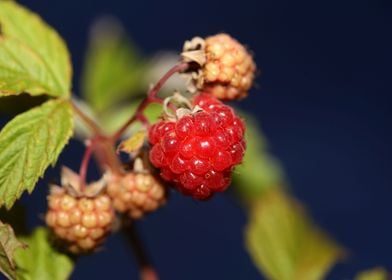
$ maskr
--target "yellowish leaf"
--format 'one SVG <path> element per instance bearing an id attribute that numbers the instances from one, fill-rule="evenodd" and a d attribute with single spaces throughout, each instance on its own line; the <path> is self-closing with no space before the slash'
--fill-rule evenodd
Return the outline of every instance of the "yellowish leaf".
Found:
<path id="1" fill-rule="evenodd" d="M 281 188 L 271 188 L 264 193 L 260 198 L 251 205 L 250 214 L 250 220 L 246 230 L 246 246 L 255 264 L 268 279 L 285 280 L 312 280 L 323 279 L 329 270 L 343 255 L 343 249 L 341 248 L 316 226 L 312 222 L 299 203 L 291 198 Z"/>

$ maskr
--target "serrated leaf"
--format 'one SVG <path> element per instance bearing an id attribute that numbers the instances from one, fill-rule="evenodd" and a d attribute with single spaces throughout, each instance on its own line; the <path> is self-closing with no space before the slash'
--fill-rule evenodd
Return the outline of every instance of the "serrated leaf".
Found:
<path id="1" fill-rule="evenodd" d="M 388 274 L 386 270 L 384 268 L 380 267 L 376 267 L 376 268 L 371 269 L 358 273 L 358 274 L 355 278 L 355 280 L 387 280 L 388 278 Z"/>
<path id="2" fill-rule="evenodd" d="M 16 238 L 13 230 L 11 226 L 7 224 L 3 224 L 0 220 L 0 272 L 4 274 L 8 279 L 16 279 L 15 267 L 14 256 L 16 249 L 21 248 L 25 248 L 25 245 Z"/>
<path id="3" fill-rule="evenodd" d="M 147 135 L 146 131 L 142 130 L 140 131 L 138 131 L 132 135 L 132 136 L 125 140 L 121 142 L 118 148 L 118 150 L 119 150 L 126 153 L 131 154 L 136 151 L 137 151 L 142 147 Z"/>
<path id="4" fill-rule="evenodd" d="M 11 207 L 17 198 L 21 196 L 22 192 L 26 190 L 31 193 L 37 181 L 43 174 L 47 167 L 51 164 L 55 164 L 58 156 L 69 139 L 73 130 L 73 114 L 71 106 L 69 102 L 64 100 L 50 100 L 41 105 L 19 115 L 10 121 L 0 132 L 0 206 L 5 204 L 7 208 Z"/>
<path id="5" fill-rule="evenodd" d="M 97 23 L 93 30 L 92 35 L 86 57 L 82 83 L 82 92 L 85 98 L 95 111 L 101 113 L 104 111 L 111 110 L 113 105 L 115 105 L 122 101 L 130 98 L 136 94 L 140 94 L 146 85 L 143 81 L 143 75 L 145 67 L 135 47 L 126 36 L 120 24 L 116 21 L 112 19 L 110 20 L 106 19 Z"/>
<path id="6" fill-rule="evenodd" d="M 26 92 L 32 95 L 36 95 L 45 94 L 56 97 L 64 97 L 70 95 L 71 78 L 71 66 L 68 51 L 65 44 L 59 35 L 38 16 L 15 2 L 0 0 L 0 96 L 20 94 Z"/>
<path id="7" fill-rule="evenodd" d="M 284 176 L 278 161 L 268 152 L 266 139 L 260 130 L 256 122 L 250 116 L 240 112 L 240 115 L 245 118 L 246 126 L 246 141 L 247 145 L 243 163 L 236 168 L 233 177 L 234 186 L 236 191 L 242 198 L 249 199 L 257 199 L 262 192 L 268 188 L 280 185 L 284 182 Z"/>
<path id="8" fill-rule="evenodd" d="M 16 252 L 15 257 L 17 268 L 17 280 L 62 280 L 68 279 L 73 269 L 73 263 L 69 256 L 66 255 L 57 251 L 51 243 L 48 231 L 44 228 L 37 228 L 31 236 L 20 239 L 28 245 L 28 249 L 23 251 Z"/>
<path id="9" fill-rule="evenodd" d="M 245 232 L 246 238 L 246 246 L 255 264 L 268 279 L 285 280 L 311 280 L 324 279 L 325 275 L 329 270 L 343 255 L 343 250 L 333 241 L 326 236 L 320 229 L 313 225 L 311 221 L 304 211 L 299 203 L 292 199 L 279 188 L 271 188 L 263 194 L 258 201 L 253 203 L 250 209 L 250 220 Z"/>

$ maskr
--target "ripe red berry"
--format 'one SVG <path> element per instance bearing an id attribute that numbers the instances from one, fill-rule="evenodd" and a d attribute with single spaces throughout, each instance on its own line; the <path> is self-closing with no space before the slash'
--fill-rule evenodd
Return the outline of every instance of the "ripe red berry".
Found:
<path id="1" fill-rule="evenodd" d="M 193 101 L 194 106 L 199 106 L 201 110 L 191 114 L 180 117 L 177 121 L 163 120 L 153 125 L 149 132 L 149 139 L 152 146 L 149 156 L 153 165 L 160 169 L 161 176 L 167 181 L 172 182 L 179 191 L 185 194 L 201 200 L 209 198 L 216 192 L 224 191 L 230 185 L 232 168 L 241 162 L 245 149 L 245 142 L 244 137 L 245 127 L 242 121 L 229 106 L 225 105 L 209 94 L 200 94 Z"/>
<path id="2" fill-rule="evenodd" d="M 67 250 L 76 254 L 92 252 L 96 248 L 101 245 L 110 231 L 114 218 L 114 211 L 112 207 L 110 198 L 104 194 L 99 194 L 94 197 L 75 197 L 68 193 L 66 189 L 55 186 L 54 185 L 48 198 L 49 209 L 46 215 L 46 223 L 51 229 Z"/>

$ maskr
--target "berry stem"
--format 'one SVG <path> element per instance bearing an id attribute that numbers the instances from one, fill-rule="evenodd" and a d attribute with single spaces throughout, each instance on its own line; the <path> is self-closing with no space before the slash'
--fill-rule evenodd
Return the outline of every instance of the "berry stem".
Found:
<path id="1" fill-rule="evenodd" d="M 113 146 L 111 139 L 107 138 L 97 143 L 97 146 L 95 154 L 96 157 L 102 172 L 105 172 L 108 168 L 113 172 L 117 174 L 121 174 L 123 172 L 123 168 L 121 163 L 119 159 L 116 154 L 116 152 Z"/>
<path id="2" fill-rule="evenodd" d="M 138 234 L 134 226 L 129 219 L 123 218 L 122 228 L 123 232 L 132 248 L 138 263 L 140 271 L 140 280 L 160 280 L 148 257 L 147 256 L 145 248 L 143 247 L 141 239 Z"/>
<path id="3" fill-rule="evenodd" d="M 168 79 L 176 73 L 186 70 L 190 64 L 182 62 L 182 63 L 177 64 L 167 71 L 165 75 L 163 75 L 161 79 L 148 91 L 147 96 L 139 105 L 135 113 L 117 132 L 113 134 L 112 139 L 114 141 L 121 137 L 121 136 L 133 122 L 137 121 L 137 120 L 141 122 L 144 126 L 149 127 L 149 123 L 147 119 L 144 114 L 144 111 L 149 104 L 153 103 L 157 103 L 162 104 L 162 100 L 159 98 L 157 98 L 157 94 L 165 83 L 166 83 Z"/>
<path id="4" fill-rule="evenodd" d="M 122 169 L 121 164 L 116 156 L 116 154 L 110 137 L 106 136 L 98 124 L 81 110 L 78 106 L 75 101 L 70 101 L 76 115 L 81 118 L 84 123 L 89 127 L 94 134 L 92 138 L 87 140 L 87 145 L 82 161 L 79 174 L 80 174 L 80 186 L 81 190 L 84 190 L 86 185 L 86 178 L 89 164 L 91 156 L 93 152 L 102 170 L 104 171 L 109 168 L 116 173 L 121 173 Z"/>
<path id="5" fill-rule="evenodd" d="M 86 185 L 86 180 L 89 163 L 96 144 L 96 139 L 94 138 L 92 139 L 87 141 L 87 145 L 83 156 L 79 172 L 80 184 L 80 191 L 84 192 Z"/>

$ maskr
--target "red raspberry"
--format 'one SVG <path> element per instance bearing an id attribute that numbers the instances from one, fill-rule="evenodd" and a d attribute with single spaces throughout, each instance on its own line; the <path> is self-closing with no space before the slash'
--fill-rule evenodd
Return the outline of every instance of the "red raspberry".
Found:
<path id="1" fill-rule="evenodd" d="M 46 217 L 46 223 L 52 229 L 54 233 L 60 240 L 67 250 L 75 254 L 91 252 L 103 243 L 110 230 L 115 217 L 110 198 L 104 194 L 99 194 L 94 197 L 74 197 L 70 194 L 64 188 L 53 186 L 48 197 L 49 208 Z"/>
<path id="2" fill-rule="evenodd" d="M 196 97 L 193 102 L 195 106 L 199 106 L 202 110 L 195 113 L 183 116 L 176 121 L 164 120 L 153 125 L 149 132 L 149 139 L 152 146 L 149 156 L 153 165 L 160 169 L 161 176 L 166 180 L 173 183 L 180 192 L 201 200 L 211 197 L 214 192 L 222 192 L 230 185 L 232 168 L 241 162 L 245 151 L 245 143 L 244 136 L 245 126 L 241 119 L 236 116 L 233 109 L 225 105 L 210 95 L 203 94 Z"/>
<path id="3" fill-rule="evenodd" d="M 136 219 L 141 218 L 146 213 L 154 211 L 166 202 L 166 192 L 164 186 L 149 173 L 131 172 L 122 177 L 114 176 L 109 180 L 109 183 L 107 189 L 108 194 L 113 200 L 114 209 L 121 213 L 127 213 L 131 218 Z"/>

